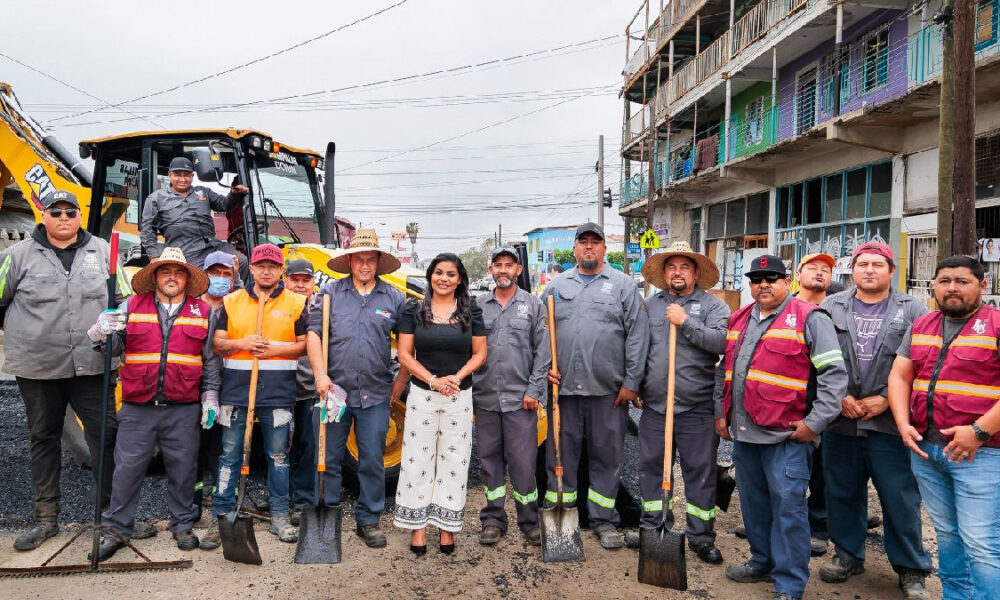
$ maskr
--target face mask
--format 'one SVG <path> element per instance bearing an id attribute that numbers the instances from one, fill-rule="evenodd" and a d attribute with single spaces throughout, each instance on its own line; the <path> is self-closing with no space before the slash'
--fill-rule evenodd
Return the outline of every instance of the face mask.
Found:
<path id="1" fill-rule="evenodd" d="M 208 290 L 208 294 L 215 297 L 223 297 L 232 291 L 232 282 L 229 278 L 221 277 L 210 277 L 210 284 Z"/>

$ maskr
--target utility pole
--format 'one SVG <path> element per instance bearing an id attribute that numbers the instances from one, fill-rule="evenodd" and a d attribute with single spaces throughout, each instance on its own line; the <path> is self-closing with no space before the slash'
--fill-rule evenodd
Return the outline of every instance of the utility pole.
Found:
<path id="1" fill-rule="evenodd" d="M 598 224 L 603 230 L 604 226 L 604 135 L 599 135 L 599 147 L 597 167 L 596 167 L 598 179 Z"/>
<path id="2" fill-rule="evenodd" d="M 933 20 L 942 25 L 942 68 L 940 94 L 939 154 L 937 237 L 937 258 L 939 262 L 953 254 L 974 255 L 976 247 L 975 212 L 974 122 L 975 118 L 974 21 L 972 2 L 965 0 L 947 0 Z"/>

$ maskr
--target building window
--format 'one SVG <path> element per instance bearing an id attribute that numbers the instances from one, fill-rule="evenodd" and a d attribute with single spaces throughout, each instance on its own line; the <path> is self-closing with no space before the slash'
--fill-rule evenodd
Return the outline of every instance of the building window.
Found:
<path id="1" fill-rule="evenodd" d="M 820 110 L 831 115 L 834 111 L 835 94 L 839 88 L 841 107 L 848 101 L 850 94 L 849 86 L 850 60 L 850 44 L 844 43 L 841 48 L 840 57 L 842 61 L 838 64 L 836 52 L 832 52 L 823 57 L 821 64 L 822 96 Z M 839 79 L 839 87 L 837 83 Z"/>
<path id="2" fill-rule="evenodd" d="M 1000 130 L 975 138 L 975 157 L 976 199 L 992 198 L 1000 196 L 1000 146 Z"/>
<path id="3" fill-rule="evenodd" d="M 799 74 L 796 83 L 795 106 L 795 134 L 799 135 L 812 128 L 816 122 L 817 69 L 813 67 Z"/>
<path id="4" fill-rule="evenodd" d="M 889 30 L 888 26 L 883 26 L 878 29 L 866 35 L 862 42 L 862 68 L 862 91 L 867 93 L 886 84 L 888 80 L 888 64 Z"/>
<path id="5" fill-rule="evenodd" d="M 742 272 L 742 258 L 744 249 L 767 248 L 767 230 L 769 206 L 769 192 L 763 192 L 749 196 L 707 206 L 708 231 L 706 238 L 706 254 L 719 265 L 722 277 L 721 281 L 724 289 L 740 289 L 743 283 Z"/>
<path id="6" fill-rule="evenodd" d="M 747 132 L 745 142 L 745 146 L 751 146 L 760 143 L 763 139 L 763 97 L 759 97 L 750 102 L 746 108 L 746 112 Z"/>
<path id="7" fill-rule="evenodd" d="M 996 42 L 998 22 L 998 0 L 978 0 L 977 5 L 974 40 L 975 40 L 975 49 L 978 51 Z"/>

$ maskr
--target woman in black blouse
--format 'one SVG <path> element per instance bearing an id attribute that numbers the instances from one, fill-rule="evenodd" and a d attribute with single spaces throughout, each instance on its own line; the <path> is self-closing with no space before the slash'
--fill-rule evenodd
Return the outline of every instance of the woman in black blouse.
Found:
<path id="1" fill-rule="evenodd" d="M 463 521 L 472 438 L 472 375 L 486 360 L 486 332 L 480 309 L 470 296 L 468 275 L 460 259 L 455 254 L 443 253 L 434 258 L 427 270 L 428 292 L 422 301 L 411 301 L 404 310 L 399 323 L 398 355 L 400 363 L 412 376 L 406 411 L 401 471 L 398 482 L 394 523 L 399 527 L 411 530 L 411 550 L 418 555 L 426 553 L 426 527 L 428 523 L 440 528 L 440 550 L 450 554 L 454 548 L 454 532 L 460 531 Z"/>

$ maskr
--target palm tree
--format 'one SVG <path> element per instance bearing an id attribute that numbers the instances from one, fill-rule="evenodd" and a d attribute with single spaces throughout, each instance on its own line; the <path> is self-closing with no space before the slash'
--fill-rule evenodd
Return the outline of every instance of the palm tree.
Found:
<path id="1" fill-rule="evenodd" d="M 418 233 L 419 233 L 419 224 L 416 222 L 411 222 L 406 225 L 405 229 L 411 240 L 411 262 L 415 265 L 417 258 L 415 250 L 415 245 Z"/>

